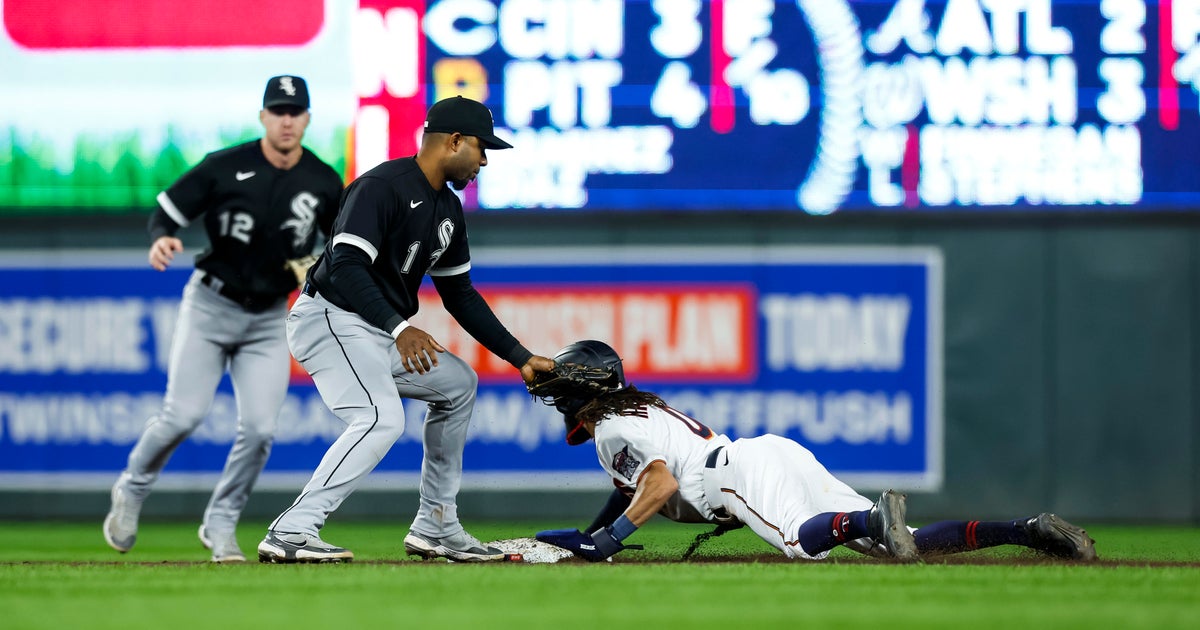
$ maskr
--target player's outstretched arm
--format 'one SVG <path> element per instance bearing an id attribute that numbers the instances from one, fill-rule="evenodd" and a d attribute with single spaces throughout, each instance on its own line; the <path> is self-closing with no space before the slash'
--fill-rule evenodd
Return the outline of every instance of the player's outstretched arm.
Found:
<path id="1" fill-rule="evenodd" d="M 183 252 L 183 246 L 180 239 L 172 236 L 161 236 L 154 241 L 149 250 L 148 257 L 149 263 L 156 271 L 165 271 L 173 260 L 175 252 Z"/>
<path id="2" fill-rule="evenodd" d="M 500 322 L 488 304 L 473 286 L 468 272 L 447 276 L 432 276 L 433 283 L 442 299 L 443 305 L 464 330 L 491 352 L 520 370 L 527 385 L 531 382 L 535 373 L 547 371 L 553 368 L 553 362 L 549 359 L 534 354 L 525 348 Z"/>
<path id="3" fill-rule="evenodd" d="M 678 483 L 662 461 L 655 460 L 644 472 L 629 508 L 610 525 L 599 529 L 588 535 L 576 529 L 550 530 L 536 533 L 537 540 L 555 545 L 571 551 L 576 555 L 593 562 L 604 560 L 625 549 L 641 547 L 627 545 L 623 542 L 665 505 L 666 501 L 678 491 Z"/>
<path id="4" fill-rule="evenodd" d="M 679 486 L 677 481 L 662 460 L 656 460 L 647 467 L 638 483 L 637 489 L 630 505 L 624 514 L 634 525 L 639 527 L 649 520 L 652 516 L 660 511 L 666 503 L 678 490 Z"/>

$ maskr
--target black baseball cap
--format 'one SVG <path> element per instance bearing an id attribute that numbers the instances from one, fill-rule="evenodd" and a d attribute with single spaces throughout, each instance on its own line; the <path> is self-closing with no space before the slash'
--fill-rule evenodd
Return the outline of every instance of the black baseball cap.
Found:
<path id="1" fill-rule="evenodd" d="M 456 96 L 436 102 L 428 111 L 424 127 L 424 132 L 435 133 L 460 133 L 467 136 L 475 136 L 488 148 L 495 150 L 512 148 L 512 145 L 494 135 L 494 124 L 492 115 L 489 109 L 481 103 L 461 96 Z"/>
<path id="2" fill-rule="evenodd" d="M 309 110 L 310 104 L 310 98 L 305 80 L 301 77 L 289 75 L 274 76 L 268 80 L 263 99 L 263 109 L 275 106 L 293 106 Z"/>

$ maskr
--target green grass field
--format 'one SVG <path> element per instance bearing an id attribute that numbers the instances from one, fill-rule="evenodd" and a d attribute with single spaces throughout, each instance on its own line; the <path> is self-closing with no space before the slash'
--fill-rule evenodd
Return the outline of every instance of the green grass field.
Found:
<path id="1" fill-rule="evenodd" d="M 400 543 L 408 524 L 331 523 L 322 536 L 357 553 L 355 563 L 343 565 L 261 565 L 252 558 L 263 528 L 244 523 L 238 539 L 253 561 L 243 565 L 213 565 L 195 537 L 195 524 L 145 523 L 135 549 L 124 556 L 106 547 L 98 523 L 0 523 L 0 533 L 8 544 L 0 548 L 0 628 L 163 628 L 171 630 L 198 628 L 564 628 L 615 628 L 800 627 L 806 625 L 861 628 L 1003 627 L 1156 628 L 1196 627 L 1200 614 L 1200 528 L 1089 526 L 1102 560 L 1088 565 L 1045 560 L 1023 549 L 1000 548 L 918 565 L 895 565 L 837 550 L 826 562 L 776 562 L 768 546 L 745 529 L 706 542 L 692 562 L 677 562 L 694 537 L 708 528 L 676 525 L 657 518 L 634 536 L 647 550 L 622 552 L 612 564 L 569 562 L 551 565 L 503 564 L 472 565 L 408 560 Z M 524 537 L 543 527 L 562 527 L 564 523 L 469 523 L 470 530 L 484 540 Z"/>

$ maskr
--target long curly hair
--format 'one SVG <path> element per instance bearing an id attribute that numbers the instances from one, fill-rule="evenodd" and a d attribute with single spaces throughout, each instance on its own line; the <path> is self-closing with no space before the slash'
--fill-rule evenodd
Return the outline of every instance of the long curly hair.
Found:
<path id="1" fill-rule="evenodd" d="M 655 393 L 638 390 L 634 385 L 629 385 L 621 389 L 598 396 L 583 406 L 576 414 L 576 419 L 580 422 L 597 422 L 611 415 L 620 415 L 650 406 L 661 407 L 667 407 L 666 403 Z"/>

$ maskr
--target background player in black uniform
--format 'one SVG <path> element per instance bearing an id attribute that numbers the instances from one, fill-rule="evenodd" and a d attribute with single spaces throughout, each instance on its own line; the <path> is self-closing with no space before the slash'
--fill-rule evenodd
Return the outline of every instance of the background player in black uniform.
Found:
<path id="1" fill-rule="evenodd" d="M 317 536 L 326 519 L 375 467 L 406 428 L 402 397 L 429 403 L 423 429 L 424 457 L 421 471 L 420 506 L 404 544 L 409 554 L 466 561 L 502 560 L 505 554 L 468 534 L 458 520 L 456 498 L 461 483 L 463 450 L 476 395 L 477 376 L 470 366 L 406 320 L 417 312 L 417 290 L 428 272 L 447 310 L 481 344 L 519 369 L 527 384 L 537 372 L 553 369 L 552 360 L 529 352 L 504 328 L 471 283 L 469 250 L 462 206 L 447 184 L 463 189 L 487 163 L 486 150 L 512 146 L 495 136 L 490 112 L 482 103 L 458 97 L 437 102 L 428 112 L 421 146 L 417 156 L 388 161 L 362 175 L 346 190 L 333 235 L 287 319 L 290 350 L 312 376 L 326 404 L 349 425 L 330 448 L 295 503 L 273 522 L 257 551 L 264 562 L 332 562 L 352 559 L 351 551 L 325 543 Z"/>
<path id="2" fill-rule="evenodd" d="M 166 393 L 161 411 L 151 419 L 129 456 L 127 466 L 112 489 L 112 507 L 102 526 L 106 542 L 118 551 L 126 552 L 135 544 L 140 508 L 174 449 L 193 432 L 208 412 L 221 376 L 228 370 L 234 383 L 238 412 L 237 436 L 200 526 L 199 537 L 216 562 L 245 561 L 234 536 L 239 516 L 269 454 L 279 411 L 286 393 L 290 368 L 284 323 L 287 295 L 296 288 L 297 278 L 285 262 L 312 253 L 318 230 L 329 235 L 342 187 L 339 174 L 300 144 L 310 119 L 308 87 L 301 77 L 280 76 L 269 79 L 259 117 L 266 133 L 259 139 L 211 153 L 156 198 L 160 206 L 150 220 L 149 265 L 162 272 L 184 248 L 174 233 L 202 215 L 211 246 L 196 258 L 195 270 L 185 288 L 172 344 Z"/>

